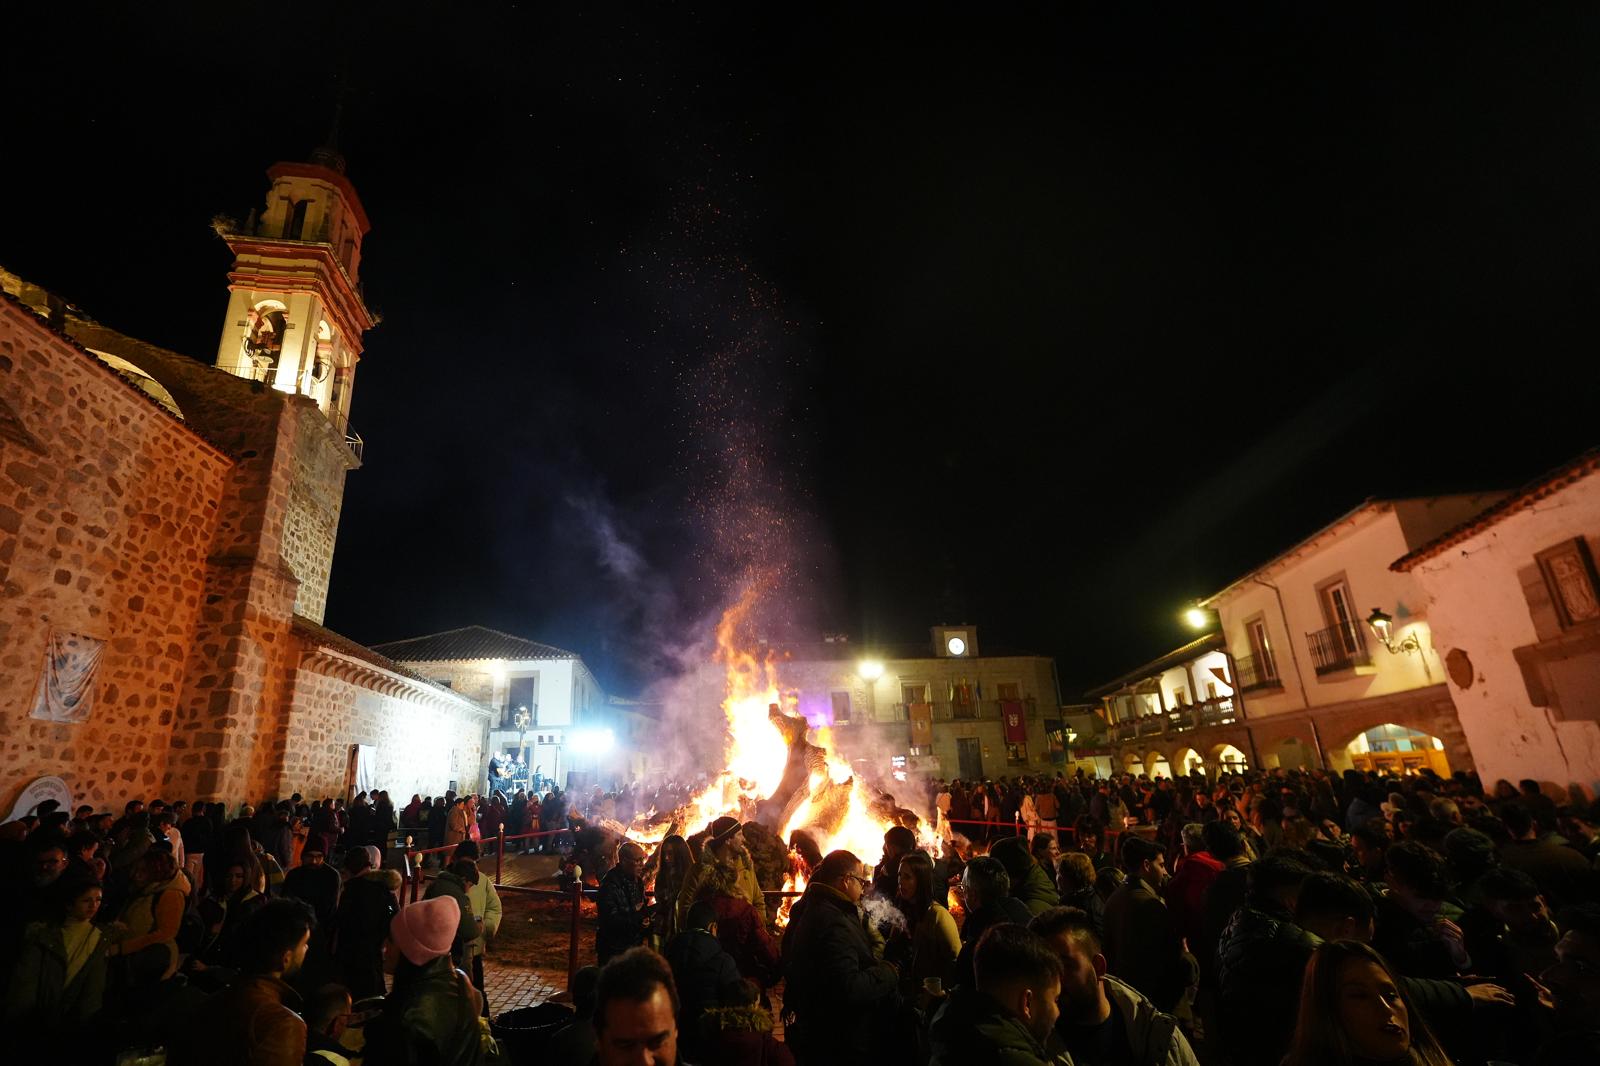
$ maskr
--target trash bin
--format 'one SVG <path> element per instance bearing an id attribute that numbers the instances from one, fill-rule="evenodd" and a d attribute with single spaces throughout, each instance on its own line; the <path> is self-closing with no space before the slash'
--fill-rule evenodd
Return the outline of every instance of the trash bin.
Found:
<path id="1" fill-rule="evenodd" d="M 576 1012 L 571 1006 L 554 1003 L 544 1003 L 534 1006 L 514 1009 L 495 1016 L 491 1023 L 491 1032 L 500 1044 L 512 1066 L 534 1066 L 543 1055 L 551 1037 L 557 1030 L 575 1018 Z"/>

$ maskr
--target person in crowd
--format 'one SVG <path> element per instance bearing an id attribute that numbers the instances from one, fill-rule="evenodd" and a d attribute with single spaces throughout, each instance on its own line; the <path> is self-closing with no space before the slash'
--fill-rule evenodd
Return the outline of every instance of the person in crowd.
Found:
<path id="1" fill-rule="evenodd" d="M 602 968 L 597 988 L 594 1021 L 598 1045 L 597 1066 L 679 1066 L 677 1016 L 679 1006 L 678 995 L 670 967 L 660 955 L 641 945 L 626 952 Z"/>
<path id="2" fill-rule="evenodd" d="M 883 841 L 883 857 L 875 869 L 871 893 L 874 897 L 893 901 L 898 905 L 898 871 L 901 858 L 916 849 L 915 833 L 903 826 L 895 825 L 885 831 Z"/>
<path id="3" fill-rule="evenodd" d="M 211 884 L 209 892 L 199 902 L 197 909 L 204 927 L 203 945 L 193 966 L 196 971 L 215 969 L 220 971 L 215 977 L 215 984 L 223 983 L 243 965 L 244 933 L 250 919 L 267 901 L 252 886 L 247 872 L 241 864 L 229 865 L 222 877 Z"/>
<path id="4" fill-rule="evenodd" d="M 306 965 L 307 973 L 324 974 L 330 953 L 331 938 L 342 880 L 337 871 L 326 863 L 321 839 L 307 836 L 301 855 L 301 863 L 286 874 L 282 891 L 283 897 L 299 899 L 311 906 L 317 921 Z"/>
<path id="5" fill-rule="evenodd" d="M 467 797 L 457 797 L 449 807 L 444 833 L 443 845 L 452 846 L 467 838 L 472 821 L 472 813 L 469 808 Z"/>
<path id="6" fill-rule="evenodd" d="M 436 896 L 406 907 L 391 919 L 389 937 L 384 947 L 385 967 L 393 972 L 393 987 L 379 1015 L 367 1023 L 363 1061 L 398 1066 L 479 1066 L 494 1061 L 486 1050 L 480 1024 L 481 998 L 466 975 L 456 968 L 451 957 L 460 941 L 460 926 L 464 911 L 457 901 L 446 896 Z"/>
<path id="7" fill-rule="evenodd" d="M 497 936 L 501 923 L 503 911 L 500 896 L 491 878 L 480 875 L 476 882 L 468 885 L 466 894 L 470 904 L 477 936 L 465 944 L 464 952 L 467 971 L 474 985 L 483 997 L 485 1016 L 488 1016 L 489 1007 L 484 970 L 484 959 L 488 944 Z M 457 845 L 454 855 L 456 859 L 468 859 L 476 862 L 481 853 L 479 843 L 466 839 Z"/>
<path id="8" fill-rule="evenodd" d="M 1590 901 L 1600 896 L 1600 877 L 1580 851 L 1568 845 L 1553 833 L 1556 823 L 1556 813 L 1553 804 L 1549 807 L 1548 821 L 1519 802 L 1503 805 L 1499 816 L 1511 839 L 1500 851 L 1501 864 L 1527 873 L 1536 883 L 1548 904 L 1558 910 L 1567 905 Z M 1548 797 L 1538 796 L 1549 804 Z"/>
<path id="9" fill-rule="evenodd" d="M 1184 825 L 1181 832 L 1184 851 L 1163 894 L 1180 934 L 1193 951 L 1204 931 L 1204 903 L 1207 892 L 1224 868 L 1223 863 L 1206 851 L 1203 823 L 1192 822 Z"/>
<path id="10" fill-rule="evenodd" d="M 1057 866 L 1057 884 L 1061 905 L 1085 911 L 1098 939 L 1104 937 L 1104 900 L 1095 889 L 1095 872 L 1090 857 L 1082 852 L 1073 851 L 1062 854 Z"/>
<path id="11" fill-rule="evenodd" d="M 469 859 L 454 859 L 429 885 L 424 895 L 425 899 L 445 897 L 454 901 L 460 910 L 461 918 L 457 926 L 457 939 L 452 951 L 452 957 L 457 966 L 465 966 L 467 944 L 478 937 L 477 922 L 472 910 L 469 894 L 471 887 L 476 884 L 480 876 L 476 863 Z"/>
<path id="12" fill-rule="evenodd" d="M 568 989 L 574 1008 L 574 1017 L 551 1036 L 545 1052 L 545 1061 L 551 1066 L 591 1066 L 597 1055 L 597 1036 L 594 1026 L 594 1018 L 600 969 L 596 966 L 585 966 L 576 971 Z"/>
<path id="13" fill-rule="evenodd" d="M 701 901 L 710 901 L 717 916 L 717 936 L 723 947 L 733 959 L 742 977 L 753 981 L 764 990 L 775 983 L 781 974 L 781 961 L 778 949 L 767 930 L 763 913 L 757 911 L 745 897 L 738 879 L 738 867 L 732 864 L 718 863 L 711 866 L 700 890 Z"/>
<path id="14" fill-rule="evenodd" d="M 598 962 L 602 967 L 614 957 L 633 947 L 643 944 L 647 935 L 650 913 L 646 900 L 644 881 L 641 875 L 645 860 L 643 849 L 631 841 L 619 846 L 617 863 L 600 881 L 597 901 L 599 918 L 596 934 L 596 950 Z"/>
<path id="15" fill-rule="evenodd" d="M 103 885 L 108 869 L 106 861 L 98 855 L 103 842 L 97 833 L 88 829 L 82 829 L 73 833 L 66 841 L 68 864 L 64 876 L 69 876 L 76 880 L 87 878 Z M 198 863 L 191 853 L 189 870 L 192 881 L 198 878 Z"/>
<path id="16" fill-rule="evenodd" d="M 1317 946 L 1305 974 L 1292 1041 L 1282 1066 L 1362 1066 L 1394 1063 L 1409 1066 L 1454 1066 L 1406 994 L 1384 957 L 1368 945 L 1355 941 L 1330 941 Z"/>
<path id="17" fill-rule="evenodd" d="M 1399 973 L 1417 977 L 1446 978 L 1469 971 L 1470 963 L 1459 924 L 1464 911 L 1451 897 L 1452 887 L 1444 858 L 1423 844 L 1403 840 L 1390 846 L 1385 855 L 1387 895 L 1380 900 L 1374 945 Z"/>
<path id="18" fill-rule="evenodd" d="M 1222 934 L 1246 898 L 1250 860 L 1247 854 L 1244 840 L 1237 829 L 1224 818 L 1206 825 L 1202 832 L 1208 854 L 1223 865 L 1208 887 L 1202 903 L 1200 931 L 1198 938 L 1188 944 L 1201 968 L 1203 989 L 1213 975 L 1216 950 Z"/>
<path id="19" fill-rule="evenodd" d="M 1062 854 L 1057 833 L 1053 829 L 1035 835 L 1030 842 L 1030 851 L 1034 859 L 1053 884 L 1057 877 L 1057 865 Z"/>
<path id="20" fill-rule="evenodd" d="M 1522 871 L 1507 867 L 1495 867 L 1482 874 L 1475 883 L 1478 903 L 1467 911 L 1461 921 L 1464 945 L 1475 973 L 1493 977 L 1502 983 L 1519 981 L 1523 974 L 1540 974 L 1556 962 L 1555 946 L 1561 935 L 1535 881 Z"/>
<path id="21" fill-rule="evenodd" d="M 336 971 L 357 1000 L 384 994 L 383 946 L 398 908 L 393 890 L 398 886 L 399 874 L 394 870 L 372 870 L 370 857 L 364 849 L 352 848 L 345 855 L 344 867 L 349 877 L 344 883 L 335 916 L 332 939 L 332 954 Z"/>
<path id="22" fill-rule="evenodd" d="M 1125 872 L 1120 868 L 1113 866 L 1096 870 L 1094 884 L 1096 893 L 1100 896 L 1103 904 L 1108 901 L 1115 892 L 1125 884 L 1127 877 Z"/>
<path id="23" fill-rule="evenodd" d="M 652 867 L 654 872 L 653 889 L 655 904 L 652 910 L 651 932 L 657 944 L 664 947 L 678 930 L 678 909 L 676 904 L 685 881 L 694 865 L 693 855 L 681 834 L 673 833 L 666 836 L 647 864 L 647 876 Z"/>
<path id="24" fill-rule="evenodd" d="M 765 902 L 756 875 L 753 861 L 745 845 L 741 826 L 738 820 L 728 815 L 713 820 L 699 861 L 684 880 L 677 899 L 678 917 L 681 922 L 689 907 L 700 898 L 702 885 L 711 878 L 718 867 L 731 868 L 737 896 L 748 901 L 758 914 L 765 915 Z"/>
<path id="25" fill-rule="evenodd" d="M 1557 918 L 1563 934 L 1555 947 L 1556 963 L 1539 975 L 1538 981 L 1553 1009 L 1554 1033 L 1540 1050 L 1537 1061 L 1540 1066 L 1561 1066 L 1599 1061 L 1593 1054 L 1600 1043 L 1600 905 L 1592 902 L 1564 909 Z"/>
<path id="26" fill-rule="evenodd" d="M 874 936 L 860 909 L 860 900 L 871 883 L 871 871 L 850 851 L 834 851 L 821 860 L 801 899 L 795 903 L 783 942 L 782 966 L 786 981 L 784 1007 L 794 1020 L 786 1027 L 786 1038 L 802 1063 L 830 1059 L 842 1063 L 877 1063 L 886 1052 L 887 1028 L 895 1004 L 898 976 L 894 967 L 882 961 L 874 949 Z"/>
<path id="27" fill-rule="evenodd" d="M 69 867 L 68 847 L 60 838 L 37 832 L 17 849 L 21 854 L 17 869 L 0 868 L 0 988 L 15 961 L 25 928 L 31 923 L 47 919 L 54 909 L 52 902 L 54 887 Z"/>
<path id="28" fill-rule="evenodd" d="M 188 904 L 189 884 L 168 849 L 146 849 L 133 870 L 130 895 L 110 929 L 112 942 L 106 949 L 124 986 L 131 991 L 147 991 L 175 974 L 181 960 L 177 939 Z"/>
<path id="29" fill-rule="evenodd" d="M 1294 921 L 1300 885 L 1311 873 L 1309 867 L 1292 856 L 1274 855 L 1249 865 L 1249 896 L 1221 937 L 1216 957 L 1217 989 L 1215 1012 L 1217 1042 L 1230 1063 L 1240 1066 L 1276 1066 L 1288 1046 L 1292 1033 L 1299 977 L 1317 941 Z"/>
<path id="30" fill-rule="evenodd" d="M 1104 944 L 1110 972 L 1145 994 L 1162 1010 L 1171 1012 L 1178 1004 L 1192 977 L 1176 924 L 1160 894 L 1168 877 L 1163 846 L 1136 836 L 1126 837 L 1122 855 L 1127 881 L 1106 903 Z"/>
<path id="31" fill-rule="evenodd" d="M 1079 821 L 1076 832 L 1078 849 L 1089 856 L 1092 864 L 1097 871 L 1117 867 L 1116 857 L 1112 855 L 1104 848 L 1105 831 L 1101 823 L 1089 818 Z"/>
<path id="32" fill-rule="evenodd" d="M 960 947 L 960 934 L 954 918 L 934 893 L 934 863 L 925 852 L 914 850 L 901 857 L 897 879 L 897 891 L 902 911 L 909 915 L 907 931 L 895 939 L 904 943 L 896 961 L 893 940 L 885 956 L 900 965 L 900 992 L 909 1001 L 931 978 L 941 988 L 953 987 Z"/>
<path id="33" fill-rule="evenodd" d="M 1048 1060 L 1045 1044 L 1051 1037 L 1058 1017 L 1062 983 L 1061 964 L 1044 939 L 1024 926 L 1006 923 L 994 926 L 983 934 L 974 953 L 975 984 L 957 988 L 934 1016 L 929 1027 L 933 1066 L 963 1066 L 975 1063 L 995 1062 L 1016 1066 L 1043 1066 Z"/>
<path id="34" fill-rule="evenodd" d="M 1007 923 L 1025 925 L 1031 920 L 1032 912 L 1010 893 L 1010 878 L 1003 864 L 991 856 L 977 856 L 966 865 L 958 889 L 965 911 L 961 932 L 961 947 L 956 964 L 954 981 L 970 986 L 974 981 L 973 958 L 978 940 L 991 926 Z"/>
<path id="35" fill-rule="evenodd" d="M 1059 904 L 1059 895 L 1052 874 L 1046 872 L 1035 859 L 1023 837 L 1007 837 L 994 842 L 989 853 L 1005 867 L 1011 886 L 1010 891 L 1033 915 Z"/>
<path id="36" fill-rule="evenodd" d="M 306 999 L 304 1018 L 307 1028 L 307 1052 L 303 1061 L 306 1066 L 350 1066 L 356 1053 L 343 1045 L 342 1038 L 349 1026 L 353 1010 L 353 1001 L 350 991 L 341 984 L 332 983 L 321 986 Z"/>
<path id="37" fill-rule="evenodd" d="M 315 917 L 309 907 L 297 900 L 273 900 L 251 916 L 243 935 L 243 975 L 213 997 L 196 1014 L 174 1052 L 174 1066 L 207 1066 L 214 1063 L 237 1063 L 252 1066 L 301 1066 L 307 1051 L 307 1027 L 301 1016 L 302 999 L 287 982 L 303 965 Z"/>
<path id="38" fill-rule="evenodd" d="M 1131 986 L 1109 975 L 1101 939 L 1083 910 L 1060 906 L 1035 917 L 1029 926 L 1053 951 L 1062 967 L 1062 986 L 1054 1039 L 1046 1049 L 1065 1048 L 1074 1066 L 1198 1066 L 1198 1060 L 1173 1015 L 1159 1011 L 1152 1002 Z"/>
<path id="39" fill-rule="evenodd" d="M 723 947 L 717 938 L 717 912 L 710 900 L 701 900 L 691 907 L 685 919 L 685 926 L 666 946 L 665 956 L 672 971 L 679 994 L 678 1029 L 686 1057 L 699 1057 L 700 1016 L 707 1010 L 722 1005 L 721 995 L 724 989 L 743 980 L 733 958 Z"/>
<path id="40" fill-rule="evenodd" d="M 100 1011 L 107 981 L 106 940 L 102 929 L 93 922 L 101 906 L 102 888 L 93 878 L 71 875 L 55 883 L 49 917 L 25 927 L 15 966 L 9 974 L 0 974 L 0 981 L 9 976 L 2 1013 L 14 1038 L 21 1037 L 21 1044 L 12 1043 L 17 1054 L 44 1057 L 71 1043 Z"/>

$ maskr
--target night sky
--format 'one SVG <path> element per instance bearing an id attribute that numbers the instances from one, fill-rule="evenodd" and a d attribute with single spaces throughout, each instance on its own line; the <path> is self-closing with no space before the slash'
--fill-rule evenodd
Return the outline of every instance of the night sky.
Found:
<path id="1" fill-rule="evenodd" d="M 101 17 L 55 10 L 12 21 L 7 46 L 0 263 L 58 292 L 109 326 L 210 361 L 222 322 L 229 255 L 208 220 L 261 206 L 271 162 L 308 157 L 344 96 L 339 144 L 374 225 L 363 259 L 368 303 L 382 314 L 357 374 L 352 423 L 366 440 L 366 465 L 349 478 L 326 623 L 369 644 L 478 622 L 579 651 L 611 690 L 629 695 L 673 668 L 748 572 L 771 577 L 764 626 L 779 636 L 843 630 L 864 648 L 921 643 L 936 622 L 977 624 L 984 647 L 1054 654 L 1067 699 L 1189 638 L 1177 612 L 1368 497 L 1514 486 L 1596 442 L 1596 298 L 1600 279 L 1600 14 L 1512 4 L 1495 14 L 1385 4 L 1370 15 L 1148 7 L 855 5 L 822 15 L 794 5 L 582 11 L 526 6 L 373 5 L 370 21 L 346 4 L 192 5 L 193 19 L 165 19 L 161 4 Z"/>

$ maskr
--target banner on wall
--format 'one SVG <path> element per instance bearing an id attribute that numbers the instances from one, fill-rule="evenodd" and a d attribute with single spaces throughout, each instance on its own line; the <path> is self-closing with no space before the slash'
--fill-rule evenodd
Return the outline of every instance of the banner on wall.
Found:
<path id="1" fill-rule="evenodd" d="M 933 743 L 932 734 L 932 705 L 928 703 L 913 703 L 908 706 L 908 716 L 910 723 L 911 746 L 918 748 L 931 747 Z"/>
<path id="2" fill-rule="evenodd" d="M 61 723 L 81 723 L 88 719 L 92 711 L 96 676 L 106 642 L 89 636 L 52 629 L 46 651 L 44 667 L 35 693 L 31 714 L 32 718 Z"/>
<path id="3" fill-rule="evenodd" d="M 22 790 L 6 822 L 13 821 L 34 813 L 39 804 L 47 800 L 56 800 L 59 810 L 72 811 L 73 797 L 71 790 L 60 777 L 46 776 L 35 780 Z"/>
<path id="4" fill-rule="evenodd" d="M 1024 743 L 1028 740 L 1022 701 L 1015 700 L 1001 700 L 1000 705 L 1006 743 Z"/>

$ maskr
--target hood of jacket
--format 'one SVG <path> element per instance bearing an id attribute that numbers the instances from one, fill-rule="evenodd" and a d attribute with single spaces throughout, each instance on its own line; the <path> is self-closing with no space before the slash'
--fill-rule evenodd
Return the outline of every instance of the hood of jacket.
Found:
<path id="1" fill-rule="evenodd" d="M 1118 1010 L 1125 1026 L 1128 1045 L 1136 1061 L 1169 1063 L 1190 1062 L 1193 1058 L 1182 1056 L 1177 1047 L 1177 1021 L 1174 1016 L 1160 1011 L 1154 1003 L 1137 990 L 1108 974 L 1104 979 L 1105 994 Z"/>
<path id="2" fill-rule="evenodd" d="M 773 1018 L 769 1012 L 757 1005 L 745 1006 L 719 1007 L 710 1008 L 703 1012 L 704 1024 L 714 1032 L 737 1032 L 770 1033 L 773 1028 Z"/>
<path id="3" fill-rule="evenodd" d="M 959 1066 L 989 1062 L 1012 1064 L 1042 1064 L 1048 1061 L 1046 1051 L 1027 1030 L 1022 1022 L 1008 1013 L 991 998 L 965 986 L 957 988 L 932 1019 L 929 1031 L 933 1052 L 932 1063 L 936 1066 Z"/>
<path id="4" fill-rule="evenodd" d="M 380 870 L 369 870 L 360 876 L 362 880 L 374 882 L 390 892 L 396 892 L 401 888 L 403 880 L 399 871 L 390 869 L 382 869 Z M 441 877 L 446 875 L 441 873 Z"/>

